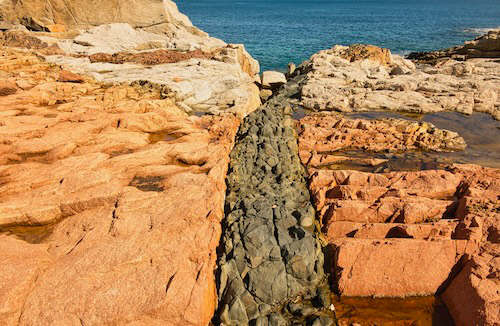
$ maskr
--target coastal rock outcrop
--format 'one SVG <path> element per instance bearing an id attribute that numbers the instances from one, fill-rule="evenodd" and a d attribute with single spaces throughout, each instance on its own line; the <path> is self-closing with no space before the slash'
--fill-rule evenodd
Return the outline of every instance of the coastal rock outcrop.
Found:
<path id="1" fill-rule="evenodd" d="M 133 27 L 148 28 L 164 24 L 170 24 L 180 27 L 194 28 L 188 17 L 179 12 L 175 3 L 169 0 L 119 0 L 99 2 L 97 10 L 95 1 L 87 0 L 70 1 L 56 0 L 29 0 L 15 1 L 1 0 L 0 15 L 4 21 L 12 23 L 20 23 L 33 30 L 44 31 L 53 31 L 54 26 L 64 26 L 68 29 L 74 27 L 83 28 L 111 23 L 130 23 Z"/>
<path id="2" fill-rule="evenodd" d="M 438 151 L 457 150 L 466 143 L 458 135 L 409 121 L 391 119 L 379 120 L 350 119 L 333 114 L 317 114 L 304 117 L 298 122 L 300 158 L 309 171 L 309 187 L 324 237 L 332 257 L 330 268 L 334 280 L 333 286 L 339 295 L 350 296 L 398 297 L 432 295 L 441 296 L 457 325 L 485 324 L 493 325 L 498 316 L 498 266 L 494 257 L 498 254 L 500 216 L 498 212 L 500 193 L 500 169 L 458 164 L 436 169 L 417 171 L 398 170 L 386 173 L 363 172 L 333 164 L 343 160 L 354 162 L 373 160 L 372 165 L 380 163 L 378 159 L 370 159 L 370 154 L 385 151 L 433 150 Z M 356 156 L 356 150 L 367 154 L 363 156 Z"/>
<path id="3" fill-rule="evenodd" d="M 17 86 L 17 92 L 0 98 L 0 247 L 5 254 L 0 258 L 0 319 L 4 325 L 98 325 L 109 324 L 132 325 L 207 325 L 212 317 L 217 301 L 214 273 L 221 230 L 220 223 L 224 213 L 225 177 L 239 120 L 232 115 L 193 117 L 175 105 L 174 99 L 161 95 L 161 89 L 147 83 L 104 85 L 87 76 L 81 76 L 78 84 L 70 80 L 60 81 L 61 68 L 45 62 L 36 54 L 5 48 L 0 48 L 2 78 Z"/>
<path id="4" fill-rule="evenodd" d="M 493 59 L 473 59 L 463 62 L 448 59 L 434 66 L 427 65 L 417 66 L 412 62 L 382 49 L 375 51 L 372 46 L 353 45 L 349 47 L 336 46 L 328 50 L 320 51 L 298 67 L 293 76 L 305 75 L 301 85 L 300 104 L 312 111 L 334 111 L 349 112 L 382 110 L 415 113 L 428 113 L 444 111 L 453 111 L 469 114 L 476 112 L 485 112 L 500 120 L 500 99 L 499 95 L 500 85 L 500 63 Z M 363 55 L 356 55 L 359 51 Z"/>
<path id="5" fill-rule="evenodd" d="M 218 285 L 219 303 L 217 322 L 223 325 L 284 325 L 312 323 L 323 325 L 331 325 L 333 321 L 328 315 L 329 298 L 324 271 L 322 247 L 315 235 L 315 218 L 304 176 L 305 172 L 299 161 L 297 143 L 290 108 L 286 108 L 286 95 L 281 92 L 280 96 L 274 97 L 262 107 L 245 118 L 237 135 L 235 148 L 231 154 L 231 161 L 227 181 L 226 216 L 223 222 L 223 233 L 220 249 Z"/>
<path id="6" fill-rule="evenodd" d="M 473 58 L 500 58 L 500 30 L 492 30 L 485 34 L 480 36 L 473 40 L 465 42 L 464 45 L 454 47 L 447 49 L 428 52 L 413 52 L 408 55 L 408 59 L 415 60 L 424 63 L 436 63 L 437 61 L 449 58 L 453 58 L 459 60 L 465 60 Z"/>

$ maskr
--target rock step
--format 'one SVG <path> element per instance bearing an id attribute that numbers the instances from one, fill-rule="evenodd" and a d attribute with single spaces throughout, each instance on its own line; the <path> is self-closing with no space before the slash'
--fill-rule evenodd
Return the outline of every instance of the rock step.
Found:
<path id="1" fill-rule="evenodd" d="M 453 239 L 452 235 L 459 222 L 458 220 L 443 220 L 433 223 L 414 224 L 392 223 L 360 223 L 345 221 L 336 221 L 329 224 L 326 229 L 325 233 L 329 241 L 332 241 L 339 238 L 374 239 L 394 238 L 431 239 Z"/>
<path id="2" fill-rule="evenodd" d="M 463 240 L 438 240 L 430 241 L 418 239 L 386 239 L 382 240 L 341 238 L 330 242 L 330 247 L 335 258 L 332 269 L 335 280 L 334 288 L 343 296 L 405 297 L 434 295 L 447 280 L 453 268 L 464 254 L 474 250 L 476 243 L 471 241 Z"/>

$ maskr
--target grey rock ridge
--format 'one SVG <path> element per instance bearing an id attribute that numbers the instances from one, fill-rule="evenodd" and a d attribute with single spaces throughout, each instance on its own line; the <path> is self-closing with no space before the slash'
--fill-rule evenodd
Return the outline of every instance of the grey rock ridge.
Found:
<path id="1" fill-rule="evenodd" d="M 315 235 L 315 212 L 312 206 L 304 175 L 305 171 L 299 160 L 297 141 L 291 116 L 286 113 L 286 94 L 282 93 L 245 118 L 236 137 L 236 145 L 232 152 L 229 171 L 227 179 L 226 216 L 223 222 L 223 233 L 220 245 L 218 296 L 219 302 L 216 324 L 225 325 L 290 325 L 296 322 L 301 325 L 307 322 L 316 325 L 331 325 L 332 321 L 322 308 L 329 306 L 328 291 L 321 287 L 326 284 L 321 246 Z"/>

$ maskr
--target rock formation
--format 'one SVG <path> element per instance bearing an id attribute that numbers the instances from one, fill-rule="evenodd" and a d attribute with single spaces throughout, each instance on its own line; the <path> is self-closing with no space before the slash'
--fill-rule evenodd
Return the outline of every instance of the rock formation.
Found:
<path id="1" fill-rule="evenodd" d="M 163 325 L 208 325 L 216 305 L 215 278 L 216 248 L 219 241 L 225 189 L 225 174 L 239 121 L 233 115 L 190 117 L 169 98 L 162 97 L 160 89 L 151 84 L 128 84 L 104 85 L 88 77 L 77 83 L 58 81 L 65 72 L 42 61 L 35 55 L 5 48 L 0 51 L 2 72 L 7 73 L 10 85 L 16 85 L 16 93 L 0 97 L 1 116 L 0 131 L 0 246 L 5 254 L 0 259 L 0 320 L 7 325 L 100 325 L 104 324 Z"/>
<path id="2" fill-rule="evenodd" d="M 498 255 L 499 231 L 500 170 L 468 165 L 454 165 L 441 170 L 401 171 L 386 173 L 361 172 L 337 167 L 328 170 L 329 165 L 340 160 L 360 161 L 348 151 L 355 149 L 369 154 L 382 151 L 437 150 L 455 150 L 464 145 L 463 140 L 455 134 L 403 120 L 367 120 L 342 118 L 332 114 L 318 114 L 305 117 L 299 122 L 299 148 L 301 160 L 310 173 L 309 186 L 325 240 L 334 259 L 330 267 L 334 280 L 333 286 L 339 295 L 348 296 L 401 297 L 441 294 L 457 325 L 495 325 L 499 308 L 498 277 L 499 267 L 494 256 Z"/>
<path id="3" fill-rule="evenodd" d="M 443 111 L 453 111 L 469 114 L 476 112 L 487 112 L 500 121 L 499 83 L 500 63 L 491 59 L 474 59 L 463 62 L 448 59 L 435 66 L 417 66 L 412 62 L 395 55 L 391 55 L 388 50 L 374 50 L 374 46 L 364 46 L 356 45 L 348 47 L 336 46 L 331 49 L 318 52 L 296 69 L 294 76 L 302 74 L 306 76 L 300 93 L 301 103 L 305 108 L 315 111 L 336 111 L 347 112 L 384 110 L 414 113 L 429 113 Z"/>
<path id="4" fill-rule="evenodd" d="M 419 62 L 430 63 L 435 63 L 440 60 L 451 58 L 459 60 L 465 60 L 473 58 L 500 58 L 500 30 L 492 30 L 485 34 L 478 37 L 472 41 L 468 41 L 463 45 L 454 47 L 447 49 L 428 52 L 414 52 L 408 55 L 408 59 L 415 60 Z"/>
<path id="5" fill-rule="evenodd" d="M 314 212 L 304 177 L 305 170 L 300 164 L 292 117 L 285 113 L 286 96 L 282 93 L 245 118 L 237 136 L 237 144 L 231 154 L 230 170 L 227 181 L 228 189 L 226 200 L 226 217 L 223 223 L 223 233 L 220 250 L 222 254 L 219 260 L 219 307 L 217 320 L 222 325 L 291 325 L 294 321 L 300 325 L 313 322 L 331 326 L 332 322 L 322 309 L 329 307 L 328 290 L 321 289 L 326 277 L 323 271 L 323 256 L 320 243 L 315 236 Z"/>

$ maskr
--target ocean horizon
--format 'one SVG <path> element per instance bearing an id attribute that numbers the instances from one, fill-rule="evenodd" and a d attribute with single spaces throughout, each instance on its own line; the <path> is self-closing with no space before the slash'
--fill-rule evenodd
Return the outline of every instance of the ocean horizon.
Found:
<path id="1" fill-rule="evenodd" d="M 500 28 L 500 0 L 443 0 L 438 2 L 433 0 L 421 0 L 417 2 L 405 0 L 317 0 L 309 1 L 287 0 L 236 0 L 177 0 L 178 8 L 189 17 L 195 25 L 208 33 L 229 43 L 243 43 L 254 58 L 260 61 L 262 70 L 285 70 L 289 61 L 298 64 L 307 59 L 317 51 L 329 48 L 336 44 L 366 43 L 388 48 L 394 53 L 404 55 L 414 51 L 429 51 L 458 45 L 483 33 L 489 29 Z"/>

